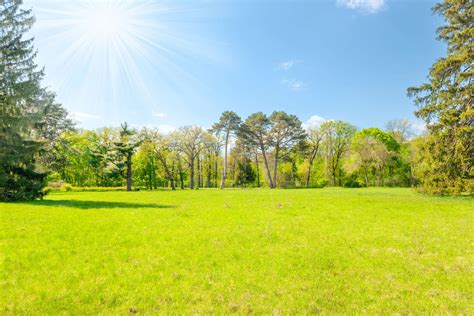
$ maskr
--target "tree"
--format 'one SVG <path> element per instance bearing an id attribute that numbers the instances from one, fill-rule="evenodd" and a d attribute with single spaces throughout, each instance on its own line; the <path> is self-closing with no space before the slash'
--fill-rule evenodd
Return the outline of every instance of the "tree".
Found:
<path id="1" fill-rule="evenodd" d="M 377 185 L 382 186 L 384 185 L 384 181 L 385 167 L 391 162 L 395 160 L 400 150 L 400 145 L 391 134 L 383 131 L 377 128 L 366 128 L 359 131 L 354 135 L 351 146 L 356 159 L 356 165 L 361 166 L 364 172 L 365 185 L 368 186 L 368 170 L 372 168 L 377 176 Z"/>
<path id="2" fill-rule="evenodd" d="M 200 127 L 196 126 L 187 126 L 179 129 L 179 131 L 172 136 L 177 138 L 176 145 L 179 151 L 183 153 L 185 159 L 189 167 L 190 173 L 190 188 L 193 189 L 195 188 L 195 163 L 197 158 L 200 153 L 204 148 L 205 140 L 205 134 L 204 130 Z"/>
<path id="3" fill-rule="evenodd" d="M 211 131 L 218 136 L 223 135 L 224 141 L 224 156 L 222 176 L 220 186 L 221 190 L 225 187 L 225 183 L 227 175 L 227 162 L 228 144 L 231 136 L 237 132 L 239 128 L 241 123 L 241 119 L 235 112 L 231 111 L 226 111 L 221 114 L 218 122 L 213 125 Z"/>
<path id="4" fill-rule="evenodd" d="M 473 39 L 474 25 L 474 2 L 470 0 L 446 0 L 434 6 L 433 11 L 444 17 L 446 23 L 437 30 L 438 35 L 437 39 L 447 43 L 447 56 L 438 59 L 431 67 L 428 78 L 429 82 L 417 87 L 408 88 L 408 95 L 413 98 L 418 109 L 415 114 L 426 121 L 429 134 L 423 147 L 427 151 L 426 155 L 432 163 L 430 167 L 421 179 L 424 190 L 435 193 L 458 193 L 464 191 L 474 192 L 474 172 L 473 168 L 474 158 L 474 98 L 474 73 L 473 69 L 474 61 L 474 43 Z"/>
<path id="5" fill-rule="evenodd" d="M 274 148 L 274 161 L 273 184 L 272 188 L 276 188 L 277 172 L 279 159 L 282 159 L 282 153 L 287 154 L 293 146 L 304 139 L 306 135 L 305 131 L 303 130 L 301 121 L 294 115 L 290 115 L 282 111 L 274 111 L 270 117 L 271 129 L 269 135 Z"/>
<path id="6" fill-rule="evenodd" d="M 372 136 L 361 133 L 355 134 L 355 136 L 351 144 L 353 159 L 354 160 L 353 167 L 356 169 L 361 169 L 364 177 L 365 186 L 369 186 L 369 175 L 372 170 L 378 175 L 377 180 L 377 185 L 383 185 L 383 169 L 390 155 L 385 144 Z"/>
<path id="7" fill-rule="evenodd" d="M 253 170 L 250 159 L 248 157 L 244 156 L 242 158 L 237 161 L 237 165 L 236 178 L 235 180 L 237 185 L 244 187 L 250 183 L 252 183 L 255 181 L 256 177 L 255 171 Z"/>
<path id="8" fill-rule="evenodd" d="M 45 185 L 47 169 L 39 163 L 39 156 L 45 153 L 48 145 L 58 134 L 50 134 L 49 132 L 60 126 L 60 122 L 66 122 L 66 111 L 54 101 L 54 94 L 41 87 L 41 81 L 44 75 L 43 70 L 38 68 L 34 61 L 36 54 L 33 44 L 33 39 L 24 39 L 35 20 L 30 11 L 19 8 L 22 2 L 18 0 L 5 0 L 0 2 L 0 131 L 0 200 L 28 200 L 43 196 L 41 190 Z"/>
<path id="9" fill-rule="evenodd" d="M 412 124 L 409 120 L 405 119 L 394 119 L 389 121 L 388 121 L 385 126 L 385 130 L 391 134 L 399 143 L 403 143 L 407 142 L 410 138 L 414 136 L 414 133 L 412 128 Z"/>
<path id="10" fill-rule="evenodd" d="M 160 162 L 165 172 L 166 177 L 170 183 L 171 190 L 175 190 L 174 177 L 173 173 L 174 159 L 173 145 L 171 137 L 168 134 L 168 136 L 160 134 L 158 130 L 152 130 L 147 132 L 144 136 L 146 142 L 149 142 L 153 153 L 157 158 Z M 171 166 L 169 166 L 169 160 L 171 160 Z"/>
<path id="11" fill-rule="evenodd" d="M 322 140 L 322 135 L 320 127 L 312 126 L 308 130 L 307 137 L 304 148 L 306 155 L 308 158 L 308 167 L 306 177 L 306 187 L 310 187 L 310 182 L 313 165 L 316 158 L 320 151 L 321 144 Z"/>
<path id="12" fill-rule="evenodd" d="M 141 140 L 136 137 L 137 135 L 136 131 L 129 128 L 126 122 L 122 124 L 119 133 L 119 140 L 115 144 L 117 150 L 120 156 L 118 157 L 125 157 L 124 158 L 125 167 L 126 171 L 125 175 L 126 181 L 126 187 L 127 191 L 131 191 L 132 187 L 132 156 L 136 148 L 141 144 Z M 119 162 L 118 166 L 121 166 L 121 159 L 119 158 Z"/>
<path id="13" fill-rule="evenodd" d="M 257 112 L 249 116 L 241 126 L 238 135 L 241 140 L 245 143 L 252 147 L 257 148 L 260 152 L 262 156 L 269 183 L 270 188 L 274 188 L 274 183 L 271 174 L 267 154 L 267 150 L 273 145 L 269 136 L 271 125 L 268 116 L 261 112 Z"/>
<path id="14" fill-rule="evenodd" d="M 341 180 L 342 160 L 350 147 L 350 142 L 356 130 L 356 128 L 350 124 L 342 121 L 329 121 L 321 124 L 321 131 L 323 139 L 323 145 L 325 156 L 326 164 L 331 182 L 332 185 L 342 185 Z"/>

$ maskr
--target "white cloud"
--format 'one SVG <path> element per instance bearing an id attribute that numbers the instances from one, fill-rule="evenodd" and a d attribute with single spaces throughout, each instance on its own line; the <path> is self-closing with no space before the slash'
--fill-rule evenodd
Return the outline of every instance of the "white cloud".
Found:
<path id="1" fill-rule="evenodd" d="M 152 114 L 153 117 L 162 118 L 166 117 L 166 114 L 165 113 L 157 112 L 153 111 Z"/>
<path id="2" fill-rule="evenodd" d="M 88 121 L 92 120 L 96 120 L 100 119 L 100 117 L 99 115 L 83 112 L 71 112 L 70 114 L 72 118 L 73 119 L 80 122 Z"/>
<path id="3" fill-rule="evenodd" d="M 307 86 L 308 85 L 299 80 L 293 79 L 282 79 L 281 83 L 287 86 L 291 90 L 296 92 L 304 90 Z"/>
<path id="4" fill-rule="evenodd" d="M 307 121 L 306 123 L 309 125 L 316 126 L 318 126 L 327 121 L 326 120 L 326 119 L 317 115 L 312 115 Z"/>
<path id="5" fill-rule="evenodd" d="M 370 13 L 375 13 L 381 10 L 385 5 L 385 0 L 337 0 L 337 5 L 343 7 L 350 9 L 357 10 L 358 10 Z"/>
<path id="6" fill-rule="evenodd" d="M 296 60 L 287 60 L 289 61 L 285 61 L 278 64 L 276 68 L 278 69 L 276 70 L 285 70 L 285 71 L 290 69 L 295 65 L 298 63 L 300 63 L 300 61 Z"/>
<path id="7" fill-rule="evenodd" d="M 323 123 L 327 121 L 326 119 L 317 115 L 312 115 L 307 121 L 302 124 L 303 128 L 307 130 L 312 127 L 318 127 Z"/>

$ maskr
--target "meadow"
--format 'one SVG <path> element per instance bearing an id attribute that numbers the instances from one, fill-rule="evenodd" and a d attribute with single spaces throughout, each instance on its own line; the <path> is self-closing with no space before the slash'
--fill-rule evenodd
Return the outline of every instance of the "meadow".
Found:
<path id="1" fill-rule="evenodd" d="M 474 280 L 473 232 L 474 200 L 469 197 L 436 197 L 421 195 L 409 189 L 372 188 L 368 189 L 327 188 L 286 190 L 248 189 L 118 192 L 67 192 L 50 194 L 42 201 L 18 203 L 0 203 L 1 225 L 1 314 L 142 314 L 165 313 L 272 314 L 365 312 L 370 313 L 433 313 L 474 314 L 473 284 Z"/>

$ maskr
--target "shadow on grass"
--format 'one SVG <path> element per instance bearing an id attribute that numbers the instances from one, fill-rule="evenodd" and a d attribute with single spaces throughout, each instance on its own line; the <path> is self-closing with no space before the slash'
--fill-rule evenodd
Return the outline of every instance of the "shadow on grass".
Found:
<path id="1" fill-rule="evenodd" d="M 34 201 L 27 204 L 33 205 L 53 207 L 66 207 L 82 209 L 101 209 L 124 208 L 132 209 L 139 208 L 170 208 L 174 207 L 170 205 L 166 205 L 151 203 L 134 203 L 124 202 L 102 201 L 95 201 L 73 200 L 44 200 L 42 201 Z"/>

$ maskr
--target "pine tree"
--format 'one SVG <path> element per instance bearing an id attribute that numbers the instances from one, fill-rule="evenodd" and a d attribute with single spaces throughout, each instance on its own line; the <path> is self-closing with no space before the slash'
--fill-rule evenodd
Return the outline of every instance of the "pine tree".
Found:
<path id="1" fill-rule="evenodd" d="M 0 199 L 8 201 L 34 199 L 41 196 L 41 189 L 45 185 L 46 171 L 38 164 L 38 159 L 46 147 L 46 140 L 52 140 L 52 129 L 56 129 L 58 122 L 67 122 L 66 117 L 67 113 L 54 101 L 54 95 L 41 87 L 41 80 L 44 74 L 43 69 L 39 69 L 35 63 L 36 51 L 33 46 L 33 38 L 25 39 L 25 35 L 35 22 L 30 10 L 20 9 L 21 0 L 1 0 L 0 5 Z"/>
<path id="2" fill-rule="evenodd" d="M 129 128 L 127 122 L 121 125 L 119 141 L 114 144 L 119 155 L 119 159 L 117 165 L 120 170 L 124 170 L 126 182 L 127 191 L 131 191 L 132 187 L 132 156 L 136 149 L 142 142 L 137 138 L 136 131 Z"/>
<path id="3" fill-rule="evenodd" d="M 438 59 L 431 67 L 428 78 L 429 82 L 418 87 L 408 88 L 408 95 L 415 98 L 415 103 L 419 108 L 416 115 L 426 121 L 429 134 L 423 147 L 430 162 L 430 167 L 421 180 L 425 191 L 436 193 L 458 193 L 464 191 L 474 191 L 474 170 L 473 166 L 474 158 L 474 81 L 474 35 L 474 2 L 470 0 L 446 0 L 433 8 L 434 12 L 440 14 L 445 18 L 446 24 L 438 28 L 438 39 L 447 44 L 447 56 Z"/>

